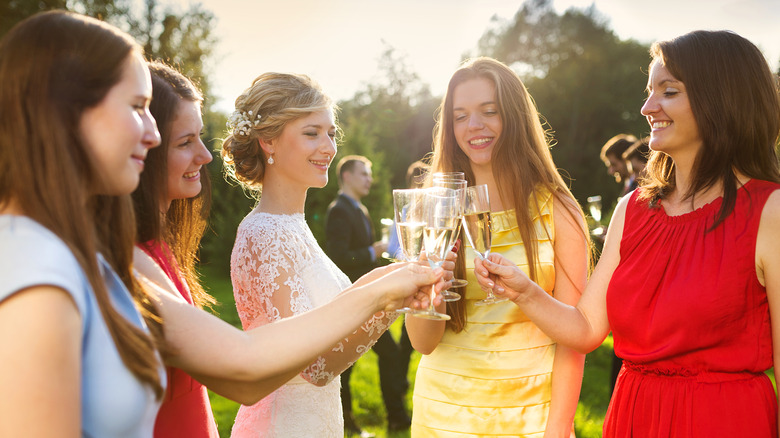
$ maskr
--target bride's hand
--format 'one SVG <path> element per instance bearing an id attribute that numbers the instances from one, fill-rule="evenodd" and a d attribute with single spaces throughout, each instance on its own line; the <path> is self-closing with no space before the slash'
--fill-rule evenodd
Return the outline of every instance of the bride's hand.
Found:
<path id="1" fill-rule="evenodd" d="M 434 303 L 440 303 L 441 299 L 438 293 L 447 287 L 449 282 L 442 279 L 444 272 L 442 268 L 432 269 L 419 263 L 396 263 L 392 269 L 388 269 L 386 274 L 365 286 L 376 289 L 379 294 L 378 301 L 378 310 L 392 311 L 403 307 L 426 308 L 430 300 L 431 285 L 435 283 L 437 294 Z"/>

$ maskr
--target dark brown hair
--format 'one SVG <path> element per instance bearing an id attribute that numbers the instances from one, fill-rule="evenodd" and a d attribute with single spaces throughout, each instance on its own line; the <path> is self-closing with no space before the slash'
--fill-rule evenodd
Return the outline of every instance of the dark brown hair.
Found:
<path id="1" fill-rule="evenodd" d="M 66 12 L 58 11 L 37 14 L 17 24 L 0 42 L 0 204 L 16 201 L 25 215 L 49 229 L 67 244 L 84 271 L 124 365 L 140 380 L 150 385 L 159 397 L 163 393 L 159 372 L 160 367 L 154 339 L 141 329 L 128 321 L 112 306 L 96 255 L 100 251 L 127 286 L 152 329 L 159 329 L 156 311 L 140 288 L 136 288 L 130 270 L 135 232 L 132 207 L 129 196 L 94 196 L 92 187 L 99 182 L 91 157 L 81 138 L 79 123 L 84 111 L 99 104 L 113 86 L 120 81 L 131 54 L 140 52 L 140 47 L 126 34 L 111 26 L 94 19 Z M 109 214 L 113 221 L 103 220 Z"/>
<path id="2" fill-rule="evenodd" d="M 723 201 L 712 228 L 717 227 L 732 211 L 736 202 L 737 182 L 735 170 L 751 178 L 780 182 L 776 147 L 780 133 L 780 104 L 778 100 L 778 83 L 760 50 L 748 40 L 730 31 L 694 31 L 671 40 L 654 43 L 650 50 L 652 63 L 661 63 L 678 80 L 684 83 L 690 100 L 691 109 L 699 129 L 703 145 L 694 161 L 689 192 L 681 195 L 687 199 L 719 182 L 723 183 Z M 646 170 L 647 175 L 642 196 L 653 204 L 667 196 L 675 187 L 675 168 L 670 156 L 652 150 Z"/>
<path id="3" fill-rule="evenodd" d="M 200 174 L 202 186 L 201 192 L 194 198 L 172 200 L 167 212 L 163 212 L 160 207 L 167 196 L 168 152 L 170 146 L 172 124 L 176 120 L 180 102 L 187 101 L 200 105 L 203 99 L 199 90 L 189 79 L 171 67 L 159 62 L 150 62 L 149 67 L 152 79 L 153 93 L 150 111 L 157 122 L 161 137 L 161 146 L 150 150 L 145 161 L 145 168 L 141 175 L 139 186 L 133 194 L 137 229 L 137 239 L 142 245 L 151 242 L 164 242 L 170 247 L 174 257 L 189 288 L 194 302 L 198 307 L 210 307 L 217 301 L 202 288 L 196 267 L 198 251 L 201 239 L 206 229 L 210 206 L 210 186 L 209 173 L 205 166 L 201 168 Z"/>
<path id="4" fill-rule="evenodd" d="M 458 147 L 453 126 L 453 96 L 456 87 L 466 81 L 477 78 L 487 79 L 495 85 L 498 110 L 503 128 L 491 156 L 492 169 L 503 203 L 513 207 L 528 261 L 529 267 L 537 267 L 538 253 L 533 218 L 542 208 L 531 195 L 536 189 L 543 187 L 564 204 L 568 213 L 576 211 L 578 215 L 577 221 L 584 223 L 584 214 L 557 170 L 549 150 L 551 139 L 542 127 L 540 116 L 532 99 L 517 74 L 501 62 L 490 58 L 482 57 L 466 61 L 453 75 L 437 113 L 437 121 L 434 133 L 434 151 L 431 168 L 431 172 L 463 171 L 470 186 L 476 183 L 468 156 Z M 461 301 L 446 303 L 452 318 L 447 325 L 457 332 L 465 326 L 465 306 Z M 456 276 L 465 274 L 464 251 L 460 251 L 456 265 Z M 529 274 L 532 280 L 536 280 L 536 269 L 531 268 Z M 582 237 L 589 241 L 589 235 L 585 230 Z"/>
<path id="5" fill-rule="evenodd" d="M 609 139 L 603 146 L 600 153 L 600 157 L 605 164 L 609 166 L 608 156 L 611 155 L 622 161 L 624 152 L 632 146 L 638 140 L 635 136 L 628 134 L 618 134 Z"/>

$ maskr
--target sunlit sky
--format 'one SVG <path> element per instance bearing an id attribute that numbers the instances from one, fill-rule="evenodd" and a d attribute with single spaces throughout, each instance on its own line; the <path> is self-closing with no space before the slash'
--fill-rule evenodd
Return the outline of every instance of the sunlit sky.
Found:
<path id="1" fill-rule="evenodd" d="M 273 71 L 305 73 L 317 80 L 327 92 L 337 100 L 348 99 L 378 76 L 378 59 L 389 46 L 429 86 L 434 95 L 441 95 L 450 77 L 465 52 L 475 50 L 479 38 L 489 26 L 492 16 L 510 20 L 521 5 L 521 1 L 489 0 L 200 0 L 204 7 L 214 13 L 217 19 L 215 33 L 219 40 L 213 62 L 208 68 L 218 110 L 232 111 L 235 98 L 262 72 Z M 596 9 L 608 22 L 608 26 L 622 39 L 632 38 L 645 43 L 671 38 L 696 29 L 730 29 L 749 39 L 761 48 L 775 71 L 780 58 L 780 0 L 656 0 L 651 2 L 630 0 L 554 0 L 554 7 L 560 13 L 571 7 L 585 8 L 594 3 Z M 175 0 L 185 6 L 190 0 Z"/>

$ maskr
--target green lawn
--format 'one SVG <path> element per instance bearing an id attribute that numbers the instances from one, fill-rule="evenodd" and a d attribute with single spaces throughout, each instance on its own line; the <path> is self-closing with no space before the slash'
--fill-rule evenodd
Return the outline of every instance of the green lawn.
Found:
<path id="1" fill-rule="evenodd" d="M 609 392 L 609 372 L 611 364 L 611 337 L 603 345 L 587 356 L 581 397 L 575 420 L 576 435 L 581 438 L 600 437 L 602 425 L 608 402 Z M 388 434 L 385 429 L 385 412 L 379 388 L 377 358 L 373 351 L 369 351 L 355 365 L 351 380 L 354 407 L 353 412 L 358 423 L 365 429 L 375 433 L 377 437 L 398 438 L 410 436 L 408 432 Z M 240 328 L 240 324 L 235 308 L 230 281 L 227 277 L 216 275 L 206 270 L 204 274 L 204 282 L 209 292 L 215 296 L 219 302 L 216 310 L 221 318 Z M 238 408 L 238 404 L 210 392 L 211 404 L 221 437 L 228 437 Z M 410 388 L 407 398 L 407 404 L 410 414 L 413 383 L 420 355 L 414 352 L 409 371 Z M 397 340 L 400 332 L 400 319 L 390 328 Z"/>

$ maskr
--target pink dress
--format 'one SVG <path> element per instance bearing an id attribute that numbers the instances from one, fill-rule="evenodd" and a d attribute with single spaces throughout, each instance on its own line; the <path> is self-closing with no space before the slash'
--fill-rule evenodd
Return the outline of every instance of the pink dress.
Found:
<path id="1" fill-rule="evenodd" d="M 761 214 L 767 199 L 780 185 L 760 180 L 751 180 L 739 189 L 734 210 L 715 230 L 708 231 L 722 203 L 720 198 L 692 212 L 678 216 L 667 216 L 663 208 L 649 208 L 646 202 L 637 200 L 640 189 L 635 191 L 628 205 L 620 251 L 621 260 L 613 275 L 607 294 L 607 308 L 617 355 L 625 360 L 604 423 L 604 437 L 777 437 L 777 405 L 773 385 L 764 372 L 773 366 L 771 330 L 766 290 L 758 281 L 755 266 L 756 239 Z"/>

